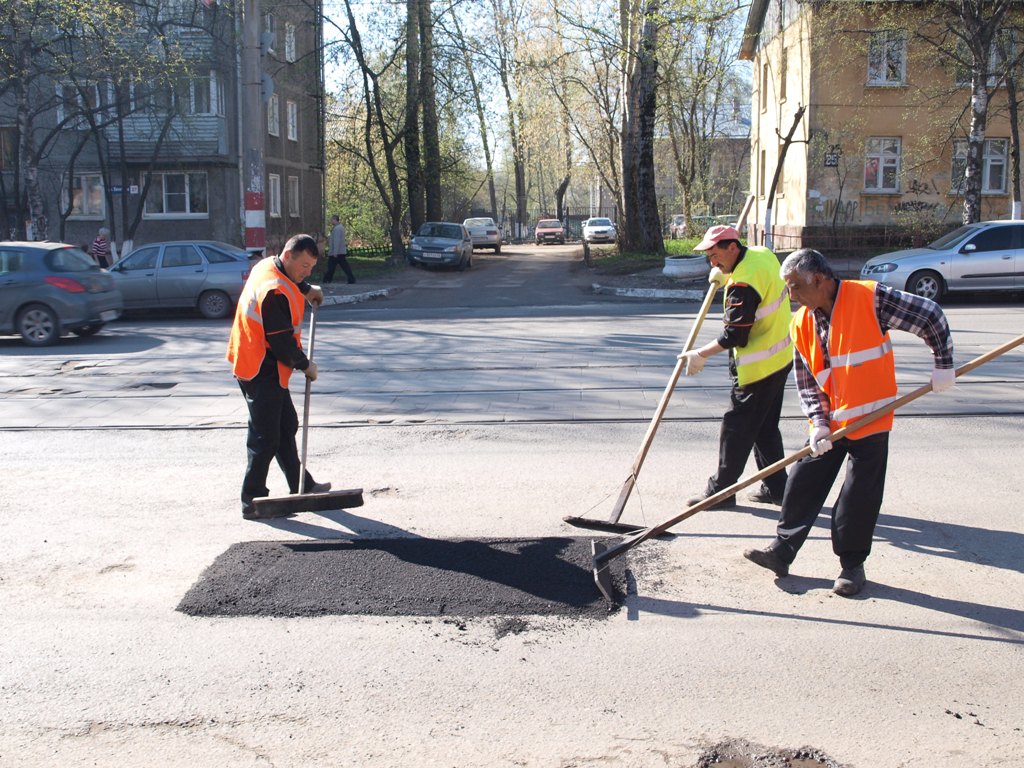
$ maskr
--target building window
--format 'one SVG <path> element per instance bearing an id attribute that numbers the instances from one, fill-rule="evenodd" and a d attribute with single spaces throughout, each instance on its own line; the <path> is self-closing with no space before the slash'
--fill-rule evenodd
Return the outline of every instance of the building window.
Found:
<path id="1" fill-rule="evenodd" d="M 761 84 L 760 95 L 761 102 L 760 107 L 762 112 L 766 112 L 767 108 L 768 100 L 769 68 L 768 62 L 767 61 L 762 64 Z"/>
<path id="2" fill-rule="evenodd" d="M 779 85 L 779 101 L 785 101 L 787 96 L 787 79 L 788 57 L 788 48 L 783 48 L 781 52 L 780 62 Z"/>
<path id="3" fill-rule="evenodd" d="M 188 81 L 187 85 L 179 95 L 181 111 L 187 114 L 206 115 L 223 114 L 221 98 L 219 91 L 216 73 L 212 71 L 207 75 L 197 76 Z"/>
<path id="4" fill-rule="evenodd" d="M 105 214 L 104 190 L 102 176 L 98 174 L 83 174 L 72 177 L 70 188 L 64 190 L 64 203 L 66 208 L 68 203 L 67 196 L 70 192 L 70 208 L 69 217 L 80 218 L 103 218 Z"/>
<path id="5" fill-rule="evenodd" d="M 274 54 L 276 47 L 276 19 L 272 13 L 265 13 L 263 20 L 263 32 L 265 43 L 265 51 L 270 54 Z"/>
<path id="6" fill-rule="evenodd" d="M 886 193 L 899 191 L 900 156 L 901 152 L 901 138 L 884 137 L 886 138 L 868 138 L 865 157 L 864 192 L 882 192 Z"/>
<path id="7" fill-rule="evenodd" d="M 15 161 L 17 141 L 17 135 L 16 128 L 12 127 L 0 127 L 0 170 L 13 170 L 15 166 Z"/>
<path id="8" fill-rule="evenodd" d="M 205 217 L 209 214 L 207 176 L 206 172 L 168 172 L 149 175 L 149 188 L 146 197 L 144 213 L 146 218 L 159 218 Z"/>
<path id="9" fill-rule="evenodd" d="M 62 123 L 68 119 L 68 126 L 74 128 L 78 127 L 82 128 L 87 127 L 88 123 L 82 116 L 91 112 L 95 121 L 102 122 L 102 115 L 101 110 L 104 105 L 103 97 L 105 89 L 98 84 L 86 84 L 58 83 L 57 88 L 57 122 Z"/>
<path id="10" fill-rule="evenodd" d="M 277 174 L 268 174 L 268 209 L 270 217 L 281 218 L 281 177 Z"/>
<path id="11" fill-rule="evenodd" d="M 766 185 L 765 181 L 766 171 L 766 152 L 763 148 L 760 152 L 758 173 L 759 181 L 759 194 L 761 198 L 765 197 L 766 191 Z"/>
<path id="12" fill-rule="evenodd" d="M 299 178 L 296 176 L 288 176 L 288 203 L 289 215 L 292 217 L 300 217 L 300 195 Z"/>
<path id="13" fill-rule="evenodd" d="M 270 135 L 276 136 L 280 136 L 279 101 L 277 94 L 272 94 L 268 100 L 267 109 L 267 130 Z"/>
<path id="14" fill-rule="evenodd" d="M 778 177 L 776 187 L 776 196 L 779 197 L 784 195 L 784 184 L 785 180 L 784 171 L 784 145 L 779 143 L 777 158 L 777 167 Z"/>
<path id="15" fill-rule="evenodd" d="M 285 60 L 288 62 L 295 62 L 297 58 L 296 53 L 296 26 L 292 23 L 286 23 L 285 28 Z"/>
<path id="16" fill-rule="evenodd" d="M 297 103 L 289 100 L 286 104 L 287 134 L 287 139 L 294 141 L 298 141 L 298 118 Z"/>
<path id="17" fill-rule="evenodd" d="M 987 139 L 984 143 L 982 162 L 982 184 L 981 193 L 986 194 L 1006 194 L 1006 179 L 1008 139 Z M 962 193 L 965 188 L 965 176 L 967 163 L 968 143 L 967 139 L 958 139 L 953 141 L 953 154 L 951 178 L 951 192 Z"/>
<path id="18" fill-rule="evenodd" d="M 906 34 L 901 30 L 887 30 L 872 33 L 869 44 L 867 84 L 875 86 L 888 86 L 901 85 L 905 84 L 906 50 Z"/>

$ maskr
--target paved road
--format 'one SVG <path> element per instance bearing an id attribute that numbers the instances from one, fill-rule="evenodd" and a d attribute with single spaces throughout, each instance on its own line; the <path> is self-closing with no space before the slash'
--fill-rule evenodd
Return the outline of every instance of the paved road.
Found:
<path id="1" fill-rule="evenodd" d="M 1013 766 L 1024 752 L 1024 610 L 1020 501 L 1022 352 L 1018 350 L 963 380 L 952 394 L 919 399 L 916 418 L 898 418 L 885 503 L 863 599 L 843 600 L 828 592 L 837 568 L 824 519 L 788 578 L 775 582 L 738 556 L 743 547 L 769 540 L 774 511 L 757 505 L 693 517 L 670 540 L 645 543 L 628 557 L 636 589 L 623 611 L 598 622 L 530 618 L 510 632 L 508 620 L 327 616 L 310 619 L 198 619 L 174 609 L 213 559 L 237 542 L 420 536 L 436 539 L 567 536 L 564 514 L 608 514 L 697 307 L 556 297 L 504 307 L 470 307 L 483 286 L 468 282 L 463 289 L 409 289 L 404 308 L 391 300 L 325 310 L 316 348 L 325 370 L 314 397 L 311 466 L 325 477 L 366 488 L 366 507 L 337 515 L 305 515 L 271 525 L 243 522 L 236 511 L 245 415 L 221 356 L 227 325 L 188 319 L 137 319 L 113 325 L 111 332 L 41 351 L 0 340 L 0 459 L 4 468 L 0 548 L 0 709 L 0 765 L 246 765 L 691 766 L 714 744 L 744 739 L 771 749 L 814 747 L 847 766 Z M 655 523 L 672 516 L 711 470 L 726 382 L 718 361 L 681 384 L 627 509 L 626 519 Z M 959 364 L 1019 333 L 1024 307 L 1008 302 L 950 306 Z M 929 361 L 914 339 L 895 334 L 901 388 L 926 382 Z M 783 429 L 788 449 L 799 447 L 803 429 L 790 395 Z"/>

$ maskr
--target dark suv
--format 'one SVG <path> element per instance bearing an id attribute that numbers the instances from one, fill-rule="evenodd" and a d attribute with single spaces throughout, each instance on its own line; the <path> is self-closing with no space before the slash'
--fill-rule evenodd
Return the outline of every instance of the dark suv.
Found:
<path id="1" fill-rule="evenodd" d="M 101 268 L 81 249 L 72 245 L 49 242 L 0 242 L 0 334 L 19 334 L 28 345 L 43 346 L 55 343 L 66 330 L 80 336 L 94 335 L 106 323 L 120 317 L 123 307 L 122 296 L 111 275 Z"/>

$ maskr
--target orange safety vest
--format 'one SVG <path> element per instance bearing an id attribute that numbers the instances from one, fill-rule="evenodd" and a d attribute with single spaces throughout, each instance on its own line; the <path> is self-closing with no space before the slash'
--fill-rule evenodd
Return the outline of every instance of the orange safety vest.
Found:
<path id="1" fill-rule="evenodd" d="M 297 284 L 282 271 L 277 268 L 273 257 L 268 257 L 257 263 L 252 270 L 239 299 L 229 340 L 226 358 L 233 364 L 233 373 L 237 378 L 247 381 L 252 380 L 259 371 L 270 347 L 265 334 L 261 312 L 264 299 L 270 291 L 276 290 L 287 297 L 296 341 L 301 350 L 301 325 L 305 308 L 304 298 Z M 287 389 L 293 369 L 278 360 L 279 381 L 282 387 Z"/>
<path id="2" fill-rule="evenodd" d="M 897 391 L 894 358 L 889 334 L 882 332 L 875 309 L 875 281 L 842 280 L 832 310 L 828 347 L 829 363 L 825 363 L 818 335 L 815 330 L 812 312 L 803 306 L 793 315 L 792 334 L 798 352 L 820 388 L 827 396 L 831 406 L 830 425 L 833 432 L 849 423 L 882 407 L 896 399 Z M 890 413 L 846 436 L 852 439 L 859 439 L 875 433 L 890 431 L 894 414 Z"/>

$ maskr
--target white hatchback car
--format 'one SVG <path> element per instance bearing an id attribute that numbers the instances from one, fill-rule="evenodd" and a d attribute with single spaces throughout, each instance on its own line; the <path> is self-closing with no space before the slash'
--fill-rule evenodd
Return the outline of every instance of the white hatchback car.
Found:
<path id="1" fill-rule="evenodd" d="M 463 225 L 470 234 L 474 248 L 492 248 L 496 254 L 501 252 L 501 234 L 498 226 L 492 217 L 473 217 L 464 220 Z"/>
<path id="2" fill-rule="evenodd" d="M 592 217 L 583 222 L 582 233 L 584 242 L 589 243 L 596 243 L 600 242 L 609 243 L 615 242 L 617 235 L 616 225 L 610 219 L 603 217 Z"/>

